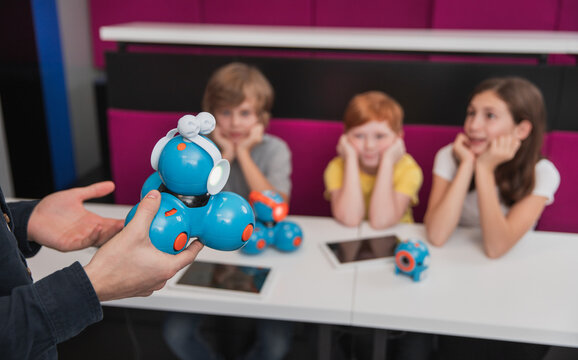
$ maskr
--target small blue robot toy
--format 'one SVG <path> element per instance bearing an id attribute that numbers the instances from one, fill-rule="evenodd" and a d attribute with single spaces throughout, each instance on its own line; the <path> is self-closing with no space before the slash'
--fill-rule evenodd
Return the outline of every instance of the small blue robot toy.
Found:
<path id="1" fill-rule="evenodd" d="M 412 278 L 416 282 L 424 279 L 430 260 L 430 256 L 429 251 L 426 245 L 423 241 L 414 239 L 409 239 L 401 242 L 396 246 L 395 253 L 395 274 L 403 274 Z"/>
<path id="2" fill-rule="evenodd" d="M 156 170 L 145 182 L 141 191 L 141 200 L 150 190 L 157 189 L 161 192 L 161 205 L 149 229 L 149 237 L 156 248 L 166 253 L 177 254 L 185 248 L 190 238 L 196 237 L 205 245 L 213 249 L 229 251 L 238 249 L 244 246 L 251 236 L 255 222 L 254 214 L 249 203 L 239 195 L 231 192 L 221 192 L 227 181 L 230 170 L 229 162 L 221 157 L 221 153 L 213 142 L 203 135 L 209 134 L 215 127 L 215 119 L 210 113 L 202 112 L 196 116 L 186 115 L 179 119 L 177 128 L 171 130 L 156 143 L 151 155 L 151 166 Z M 138 204 L 128 214 L 125 223 L 129 224 L 136 211 Z"/>
<path id="3" fill-rule="evenodd" d="M 252 235 L 245 246 L 241 251 L 247 254 L 259 254 L 263 252 L 267 246 L 274 246 L 279 250 L 286 252 L 291 252 L 297 250 L 301 245 L 303 238 L 303 234 L 301 229 L 297 224 L 287 221 L 281 221 L 288 215 L 288 205 L 279 194 L 273 191 L 267 190 L 263 192 L 252 191 L 249 196 L 249 201 L 253 207 L 256 217 L 256 224 Z"/>

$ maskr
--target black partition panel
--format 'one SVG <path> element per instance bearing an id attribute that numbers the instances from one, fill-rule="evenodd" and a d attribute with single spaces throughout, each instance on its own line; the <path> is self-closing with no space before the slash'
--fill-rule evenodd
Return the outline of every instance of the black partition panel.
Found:
<path id="1" fill-rule="evenodd" d="M 550 130 L 578 130 L 578 67 L 537 65 L 515 65 L 459 63 L 444 63 L 424 61 L 396 61 L 341 59 L 220 56 L 177 54 L 115 52 L 107 54 L 107 64 L 109 107 L 154 111 L 199 111 L 205 86 L 212 72 L 219 67 L 232 61 L 240 61 L 255 65 L 263 71 L 275 88 L 276 96 L 273 112 L 274 117 L 315 119 L 340 121 L 345 105 L 354 94 L 369 90 L 381 90 L 396 98 L 405 109 L 405 123 L 456 125 L 462 124 L 468 97 L 474 86 L 484 79 L 495 76 L 522 76 L 535 83 L 544 93 L 548 113 Z"/>

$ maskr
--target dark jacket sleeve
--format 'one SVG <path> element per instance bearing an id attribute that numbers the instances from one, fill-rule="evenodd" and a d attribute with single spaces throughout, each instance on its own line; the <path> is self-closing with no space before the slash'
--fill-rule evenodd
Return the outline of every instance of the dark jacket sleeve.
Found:
<path id="1" fill-rule="evenodd" d="M 91 283 L 82 266 L 77 262 L 34 283 L 26 263 L 25 256 L 32 256 L 40 249 L 40 245 L 28 241 L 26 231 L 29 218 L 36 202 L 23 202 L 7 205 L 1 195 L 0 199 L 3 215 L 0 219 L 0 349 L 2 349 L 2 359 L 30 359 L 34 358 L 51 359 L 57 357 L 56 344 L 75 336 L 87 326 L 102 319 L 102 311 L 100 303 Z"/>
<path id="2" fill-rule="evenodd" d="M 27 228 L 29 219 L 32 212 L 38 201 L 22 201 L 8 204 L 8 207 L 11 214 L 12 224 L 9 223 L 18 242 L 18 246 L 23 255 L 28 258 L 35 255 L 39 250 L 41 246 L 37 243 L 28 241 L 27 236 Z"/>
<path id="3" fill-rule="evenodd" d="M 0 318 L 4 320 L 0 321 L 0 347 L 7 359 L 29 359 L 44 357 L 50 358 L 50 352 L 56 353 L 56 344 L 67 340 L 81 332 L 85 327 L 102 319 L 102 309 L 94 290 L 82 266 L 77 262 L 72 265 L 54 273 L 32 284 L 15 287 L 10 295 L 0 297 Z"/>

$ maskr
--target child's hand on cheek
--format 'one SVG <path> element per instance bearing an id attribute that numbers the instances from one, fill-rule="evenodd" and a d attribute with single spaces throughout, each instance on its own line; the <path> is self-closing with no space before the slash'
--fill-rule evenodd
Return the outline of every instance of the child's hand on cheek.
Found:
<path id="1" fill-rule="evenodd" d="M 212 137 L 215 142 L 221 150 L 223 158 L 231 162 L 233 161 L 236 155 L 234 143 L 224 136 L 220 128 L 217 126 L 212 133 Z"/>
<path id="2" fill-rule="evenodd" d="M 398 136 L 394 142 L 385 151 L 382 157 L 382 162 L 388 160 L 393 164 L 397 163 L 406 152 L 405 144 L 402 138 Z"/>
<path id="3" fill-rule="evenodd" d="M 357 153 L 355 149 L 351 144 L 348 139 L 346 134 L 342 134 L 344 135 L 341 135 L 336 149 L 339 156 L 341 156 L 344 160 L 349 159 L 357 159 Z"/>
<path id="4" fill-rule="evenodd" d="M 475 154 L 470 150 L 469 145 L 469 140 L 467 136 L 463 133 L 459 133 L 456 138 L 453 144 L 453 153 L 459 163 L 471 161 L 472 163 L 475 159 Z"/>
<path id="5" fill-rule="evenodd" d="M 501 136 L 493 140 L 487 150 L 477 158 L 478 164 L 485 166 L 493 171 L 497 166 L 514 158 L 521 144 L 520 140 L 511 135 L 504 135 L 506 136 Z"/>
<path id="6" fill-rule="evenodd" d="M 264 134 L 264 124 L 256 124 L 250 131 L 248 136 L 237 143 L 237 150 L 245 150 L 249 151 L 256 145 L 262 142 Z"/>

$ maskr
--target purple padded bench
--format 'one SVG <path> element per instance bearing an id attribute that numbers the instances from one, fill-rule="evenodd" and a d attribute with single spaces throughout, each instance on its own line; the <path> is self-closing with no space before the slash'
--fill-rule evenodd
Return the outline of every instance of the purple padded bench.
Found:
<path id="1" fill-rule="evenodd" d="M 284 139 L 292 151 L 292 177 L 293 187 L 291 195 L 290 213 L 297 215 L 331 216 L 329 202 L 324 199 L 323 171 L 328 163 L 336 154 L 336 148 L 339 137 L 343 132 L 343 124 L 337 121 L 323 121 L 304 119 L 272 119 L 267 131 Z M 139 200 L 140 190 L 144 181 L 153 171 L 150 164 L 150 153 L 156 141 L 168 131 L 176 126 L 177 120 L 185 113 L 173 112 L 151 112 L 113 109 L 109 109 L 108 113 L 112 179 L 116 182 L 115 202 L 121 204 L 136 204 Z M 578 167 L 574 166 L 572 149 L 578 149 L 578 133 L 555 131 L 547 135 L 544 146 L 544 155 L 552 160 L 560 172 L 562 180 L 553 205 L 548 206 L 538 224 L 537 229 L 552 231 L 578 232 L 578 224 L 576 212 L 578 197 L 578 191 L 574 184 L 578 183 Z M 421 167 L 424 175 L 424 181 L 419 194 L 419 204 L 413 209 L 415 222 L 421 222 L 426 209 L 431 186 L 433 161 L 437 150 L 454 140 L 461 127 L 455 126 L 412 125 L 404 126 L 405 140 L 408 153 L 412 155 Z"/>

